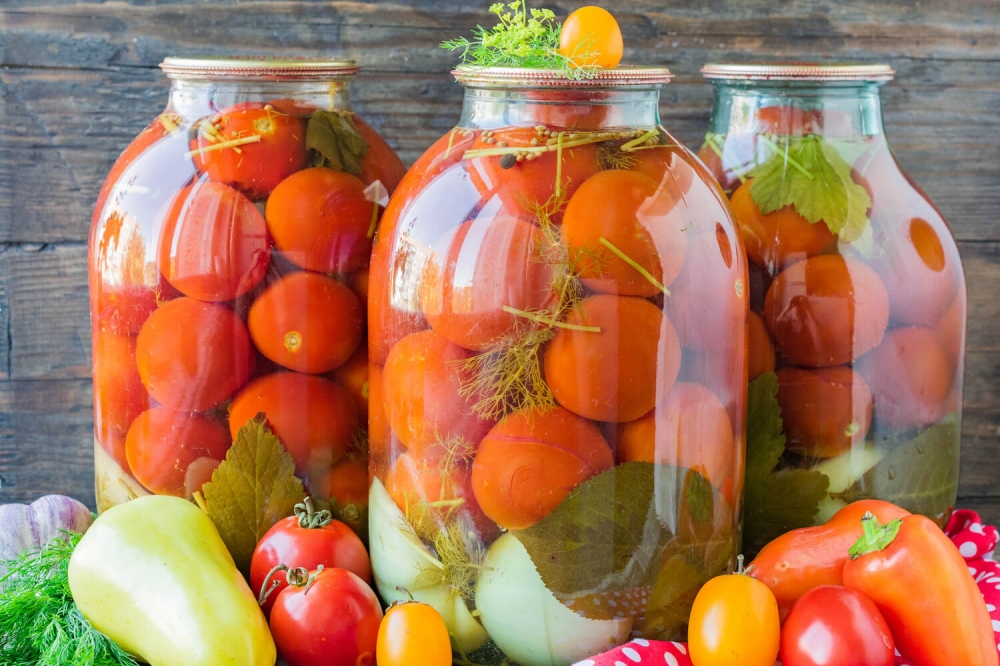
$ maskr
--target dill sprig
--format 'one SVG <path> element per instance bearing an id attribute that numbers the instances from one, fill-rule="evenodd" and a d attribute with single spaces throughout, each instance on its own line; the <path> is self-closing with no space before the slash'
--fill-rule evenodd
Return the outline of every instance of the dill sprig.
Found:
<path id="1" fill-rule="evenodd" d="M 67 533 L 65 537 L 58 537 L 40 548 L 27 551 L 6 562 L 7 572 L 0 580 L 0 662 L 6 666 L 136 666 L 137 662 L 109 638 L 94 628 L 80 612 L 72 599 L 68 581 L 68 563 L 81 535 Z"/>
<path id="2" fill-rule="evenodd" d="M 439 47 L 452 51 L 460 51 L 462 64 L 478 68 L 493 67 L 513 67 L 557 70 L 570 79 L 591 78 L 596 72 L 597 66 L 579 64 L 588 62 L 591 58 L 592 45 L 589 40 L 579 44 L 571 55 L 565 55 L 559 51 L 561 26 L 552 10 L 527 8 L 525 0 L 516 0 L 508 4 L 500 3 L 493 4 L 488 10 L 498 18 L 497 24 L 488 30 L 478 25 L 473 31 L 473 39 L 462 37 L 442 42 Z"/>

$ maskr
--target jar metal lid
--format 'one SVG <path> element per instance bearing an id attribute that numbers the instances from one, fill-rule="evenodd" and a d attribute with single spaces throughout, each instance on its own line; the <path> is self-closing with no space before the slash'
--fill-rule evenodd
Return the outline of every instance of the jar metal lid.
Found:
<path id="1" fill-rule="evenodd" d="M 241 57 L 166 57 L 159 67 L 172 79 L 207 79 L 216 78 L 258 80 L 303 81 L 325 80 L 352 76 L 358 72 L 360 68 L 353 60 L 345 60 L 310 58 Z"/>
<path id="2" fill-rule="evenodd" d="M 667 67 L 621 66 L 614 68 L 598 68 L 579 78 L 569 78 L 563 70 L 508 67 L 490 67 L 460 66 L 451 72 L 459 83 L 472 86 L 495 87 L 527 87 L 560 88 L 594 87 L 594 88 L 659 86 L 669 83 L 673 75 Z"/>
<path id="3" fill-rule="evenodd" d="M 843 63 L 811 63 L 786 62 L 782 63 L 720 63 L 706 64 L 700 71 L 705 78 L 712 79 L 766 80 L 806 81 L 865 81 L 882 82 L 891 80 L 895 73 L 891 66 L 883 64 Z"/>

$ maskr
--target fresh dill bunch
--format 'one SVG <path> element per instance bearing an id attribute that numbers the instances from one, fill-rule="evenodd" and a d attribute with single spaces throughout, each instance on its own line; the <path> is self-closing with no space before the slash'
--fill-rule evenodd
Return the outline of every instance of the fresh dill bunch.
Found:
<path id="1" fill-rule="evenodd" d="M 596 67 L 578 63 L 587 62 L 593 46 L 587 42 L 581 44 L 570 57 L 559 52 L 561 24 L 555 20 L 555 14 L 550 9 L 527 9 L 526 0 L 516 0 L 508 4 L 495 3 L 488 10 L 498 18 L 497 24 L 489 30 L 477 25 L 472 40 L 462 37 L 442 42 L 439 47 L 451 51 L 459 51 L 463 64 L 479 68 L 492 67 L 513 67 L 558 70 L 569 79 L 589 78 L 595 74 Z"/>
<path id="2" fill-rule="evenodd" d="M 136 666 L 137 662 L 109 638 L 94 628 L 78 609 L 72 598 L 68 581 L 68 564 L 73 551 L 80 540 L 80 535 L 67 533 L 66 537 L 58 537 L 39 549 L 29 550 L 6 562 L 9 571 L 0 579 L 0 662 L 6 666 Z"/>

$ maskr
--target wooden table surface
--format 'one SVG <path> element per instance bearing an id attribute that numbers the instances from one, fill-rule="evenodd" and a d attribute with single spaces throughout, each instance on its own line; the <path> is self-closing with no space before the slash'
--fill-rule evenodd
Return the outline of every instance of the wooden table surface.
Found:
<path id="1" fill-rule="evenodd" d="M 86 243 L 92 207 L 103 179 L 118 153 L 165 105 L 167 83 L 156 66 L 167 55 L 268 53 L 352 57 L 365 66 L 352 91 L 356 109 L 394 145 L 408 164 L 458 119 L 462 91 L 447 74 L 455 59 L 435 44 L 488 20 L 487 1 L 420 0 L 407 4 L 376 0 L 365 2 L 191 0 L 0 0 L 0 419 L 0 502 L 25 501 L 47 492 L 69 493 L 93 504 L 90 336 L 87 292 Z M 883 92 L 887 132 L 906 171 L 924 187 L 949 220 L 963 257 L 970 292 L 960 504 L 980 510 L 988 521 L 1000 522 L 1000 298 L 1000 4 L 995 0 L 620 0 L 601 3 L 613 10 L 624 28 L 627 61 L 670 65 L 677 76 L 662 97 L 663 124 L 695 148 L 709 120 L 711 91 L 697 73 L 703 62 L 760 57 L 890 62 L 899 73 Z M 563 16 L 576 6 L 561 1 L 551 7 Z"/>

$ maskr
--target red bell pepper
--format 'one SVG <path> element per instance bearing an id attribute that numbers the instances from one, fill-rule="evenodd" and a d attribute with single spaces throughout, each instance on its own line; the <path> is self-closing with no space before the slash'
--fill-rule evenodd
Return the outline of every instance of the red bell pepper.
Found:
<path id="1" fill-rule="evenodd" d="M 874 601 L 888 623 L 900 654 L 918 666 L 998 666 L 998 652 L 991 621 L 984 599 L 956 546 L 934 522 L 924 516 L 913 515 L 881 524 L 875 516 L 869 514 L 862 519 L 863 535 L 850 550 L 850 559 L 843 568 L 844 586 L 860 591 Z"/>

